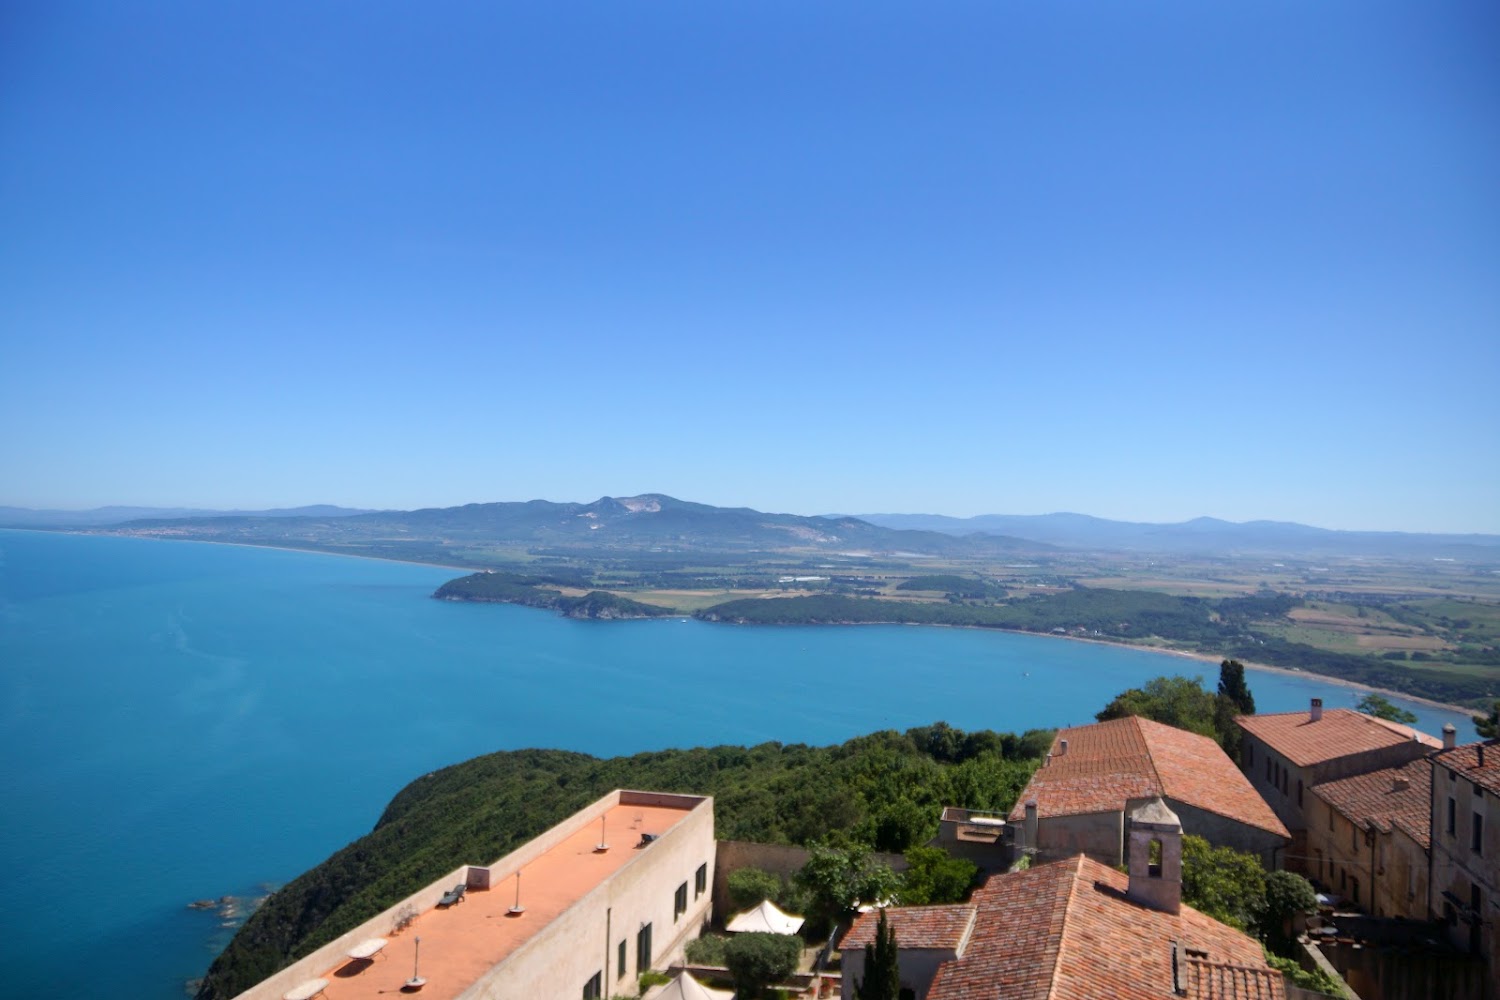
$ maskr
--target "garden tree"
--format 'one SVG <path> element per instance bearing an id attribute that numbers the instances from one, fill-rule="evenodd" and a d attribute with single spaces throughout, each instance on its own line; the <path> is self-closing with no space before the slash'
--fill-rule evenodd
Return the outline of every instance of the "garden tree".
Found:
<path id="1" fill-rule="evenodd" d="M 864 978 L 856 984 L 855 1000 L 899 1000 L 900 986 L 897 942 L 893 931 L 889 926 L 885 909 L 881 909 L 878 922 L 875 940 L 865 946 Z"/>
<path id="2" fill-rule="evenodd" d="M 860 845 L 840 847 L 819 843 L 811 846 L 809 860 L 793 877 L 796 884 L 808 892 L 811 915 L 821 921 L 832 922 L 852 915 L 860 902 L 883 903 L 895 896 L 900 886 L 900 880 L 888 865 L 874 859 L 868 849 Z"/>
<path id="3" fill-rule="evenodd" d="M 757 868 L 747 867 L 738 869 L 730 873 L 727 879 L 727 884 L 731 905 L 737 910 L 749 909 L 768 899 L 774 900 L 782 891 L 782 882 L 779 876 Z"/>
<path id="4" fill-rule="evenodd" d="M 1141 688 L 1128 689 L 1113 699 L 1095 718 L 1100 722 L 1137 715 L 1168 725 L 1215 738 L 1215 698 L 1204 689 L 1201 676 L 1191 679 L 1175 676 L 1154 678 Z"/>
<path id="5" fill-rule="evenodd" d="M 1245 680 L 1245 668 L 1238 660 L 1226 659 L 1221 662 L 1217 695 L 1230 701 L 1238 714 L 1247 715 L 1255 713 L 1256 709 L 1254 699 Z"/>
<path id="6" fill-rule="evenodd" d="M 979 870 L 971 861 L 952 857 L 942 848 L 919 846 L 908 850 L 904 856 L 910 867 L 900 875 L 900 887 L 897 894 L 902 906 L 913 906 L 963 902 L 974 885 Z"/>
<path id="7" fill-rule="evenodd" d="M 1213 847 L 1202 837 L 1187 835 L 1183 837 L 1182 876 L 1182 900 L 1207 915 L 1241 930 L 1251 927 L 1266 910 L 1266 874 L 1257 857 L 1225 847 Z"/>
<path id="8" fill-rule="evenodd" d="M 1500 701 L 1494 701 L 1488 716 L 1472 716 L 1471 718 L 1478 736 L 1483 739 L 1493 739 L 1500 736 Z"/>
<path id="9" fill-rule="evenodd" d="M 1219 682 L 1214 702 L 1214 726 L 1218 741 L 1232 760 L 1238 761 L 1242 734 L 1234 720 L 1237 715 L 1255 714 L 1254 699 L 1245 681 L 1245 669 L 1239 661 L 1227 659 L 1221 662 Z"/>
<path id="10" fill-rule="evenodd" d="M 1417 717 L 1414 713 L 1396 706 L 1378 693 L 1370 692 L 1359 699 L 1356 705 L 1357 710 L 1366 714 L 1390 721 L 1409 725 L 1418 722 Z"/>
<path id="11" fill-rule="evenodd" d="M 1291 930 L 1291 919 L 1297 914 L 1315 912 L 1317 904 L 1316 895 L 1312 886 L 1303 876 L 1287 871 L 1274 871 L 1265 876 L 1264 908 L 1256 921 L 1262 937 L 1276 952 L 1288 953 L 1292 939 Z"/>
<path id="12" fill-rule="evenodd" d="M 724 960 L 735 986 L 736 996 L 740 1000 L 771 1000 L 776 996 L 771 987 L 796 971 L 802 955 L 802 939 L 794 935 L 783 935 L 760 932 L 747 932 L 734 935 L 725 943 Z"/>

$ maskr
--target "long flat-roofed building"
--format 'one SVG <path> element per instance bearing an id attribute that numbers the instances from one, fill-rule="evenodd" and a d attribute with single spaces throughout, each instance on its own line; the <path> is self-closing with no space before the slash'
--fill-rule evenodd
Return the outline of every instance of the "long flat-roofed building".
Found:
<path id="1" fill-rule="evenodd" d="M 280 1000 L 287 995 L 321 995 L 333 1000 L 364 1000 L 399 993 L 417 970 L 424 981 L 420 996 L 434 1000 L 496 1000 L 521 997 L 598 998 L 636 991 L 637 975 L 678 955 L 709 918 L 715 849 L 712 798 L 651 792 L 614 791 L 489 866 L 464 866 L 240 995 L 236 1000 Z M 469 888 L 458 901 L 439 907 L 444 895 L 461 883 Z M 374 958 L 350 959 L 350 954 L 373 949 Z"/>
<path id="2" fill-rule="evenodd" d="M 1012 824 L 1023 823 L 1025 847 L 1036 849 L 1045 860 L 1082 853 L 1110 866 L 1123 863 L 1130 811 L 1150 800 L 1161 796 L 1181 819 L 1185 832 L 1262 858 L 1269 867 L 1275 865 L 1279 851 L 1290 841 L 1287 829 L 1214 740 L 1136 716 L 1059 730 L 1046 763 L 1035 772 L 1009 818 Z M 1035 820 L 1026 815 L 1034 802 Z"/>

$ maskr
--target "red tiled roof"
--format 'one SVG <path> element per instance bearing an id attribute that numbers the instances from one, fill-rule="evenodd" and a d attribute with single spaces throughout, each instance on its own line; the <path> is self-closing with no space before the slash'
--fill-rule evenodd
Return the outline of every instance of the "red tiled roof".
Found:
<path id="1" fill-rule="evenodd" d="M 889 925 L 900 948 L 958 950 L 967 936 L 975 918 L 976 908 L 968 904 L 918 907 L 889 908 L 886 912 Z M 863 947 L 874 942 L 879 919 L 878 910 L 861 914 L 840 943 L 841 950 Z"/>
<path id="2" fill-rule="evenodd" d="M 1284 998 L 1282 976 L 1265 963 L 1260 945 L 1249 937 L 1184 905 L 1177 914 L 1162 913 L 1125 899 L 1128 877 L 1081 855 L 1073 859 L 991 878 L 972 898 L 979 911 L 965 956 L 942 964 L 928 994 L 929 1000 L 1150 1000 L 1173 996 L 1173 943 L 1181 943 L 1180 978 L 1189 998 Z"/>
<path id="3" fill-rule="evenodd" d="M 1313 722 L 1308 711 L 1244 716 L 1236 717 L 1237 724 L 1296 765 L 1302 767 L 1416 740 L 1430 748 L 1441 748 L 1441 742 L 1418 730 L 1347 709 L 1326 709 L 1320 720 Z"/>
<path id="4" fill-rule="evenodd" d="M 1213 739 L 1138 717 L 1131 717 L 1058 731 L 1050 763 L 1036 771 L 1011 813 L 1012 822 L 1023 820 L 1026 801 L 1036 799 L 1040 817 L 1120 811 L 1128 800 L 1162 796 L 1289 838 L 1285 826 Z M 1059 755 L 1063 740 L 1068 742 L 1067 752 Z"/>
<path id="5" fill-rule="evenodd" d="M 1439 764 L 1457 773 L 1490 792 L 1500 794 L 1500 740 L 1490 740 L 1460 746 L 1440 752 L 1433 757 Z M 1481 746 L 1484 750 L 1484 762 L 1482 767 L 1479 760 Z"/>
<path id="6" fill-rule="evenodd" d="M 1425 757 L 1397 767 L 1385 768 L 1357 776 L 1319 783 L 1311 787 L 1311 792 L 1362 827 L 1372 819 L 1383 832 L 1398 826 L 1425 848 L 1430 847 L 1431 767 Z"/>

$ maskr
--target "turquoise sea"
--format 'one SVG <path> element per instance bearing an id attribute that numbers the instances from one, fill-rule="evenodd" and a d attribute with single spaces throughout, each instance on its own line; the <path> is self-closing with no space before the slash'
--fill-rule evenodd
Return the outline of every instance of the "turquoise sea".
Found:
<path id="1" fill-rule="evenodd" d="M 904 627 L 740 627 L 685 621 L 579 622 L 528 608 L 436 602 L 429 593 L 454 572 L 440 568 L 254 548 L 0 530 L 0 848 L 11 869 L 0 885 L 0 956 L 9 995 L 174 998 L 203 971 L 230 934 L 214 913 L 186 909 L 192 899 L 256 893 L 292 877 L 370 829 L 390 796 L 424 772 L 492 750 L 539 746 L 610 755 L 657 748 L 774 740 L 826 744 L 879 728 L 904 728 L 941 719 L 964 728 L 1022 729 L 1086 722 L 1114 693 L 1162 673 L 1214 674 L 1214 668 L 1159 654 L 1045 638 L 968 630 Z M 1254 672 L 1249 679 L 1261 711 L 1293 710 L 1319 695 L 1331 706 L 1353 704 L 1353 691 L 1309 678 Z M 1407 703 L 1434 734 L 1449 720 L 1471 739 L 1467 718 Z"/>

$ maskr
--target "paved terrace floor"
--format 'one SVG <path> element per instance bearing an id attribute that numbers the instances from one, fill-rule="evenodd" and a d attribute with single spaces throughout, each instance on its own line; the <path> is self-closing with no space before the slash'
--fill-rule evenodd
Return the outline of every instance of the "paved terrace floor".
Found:
<path id="1" fill-rule="evenodd" d="M 469 891 L 462 902 L 449 908 L 428 910 L 401 932 L 391 935 L 382 955 L 371 961 L 347 961 L 318 974 L 330 983 L 323 995 L 332 1000 L 400 996 L 403 984 L 412 976 L 415 940 L 420 935 L 420 974 L 428 983 L 419 993 L 405 994 L 425 1000 L 452 1000 L 604 880 L 637 856 L 636 846 L 642 833 L 661 835 L 687 815 L 687 809 L 627 804 L 613 806 L 605 813 L 609 852 L 595 853 L 601 830 L 598 817 L 521 869 L 521 902 L 526 912 L 518 917 L 506 916 L 515 899 L 514 870 L 493 869 L 494 887 L 487 891 Z M 434 902 L 443 889 L 434 889 Z"/>

